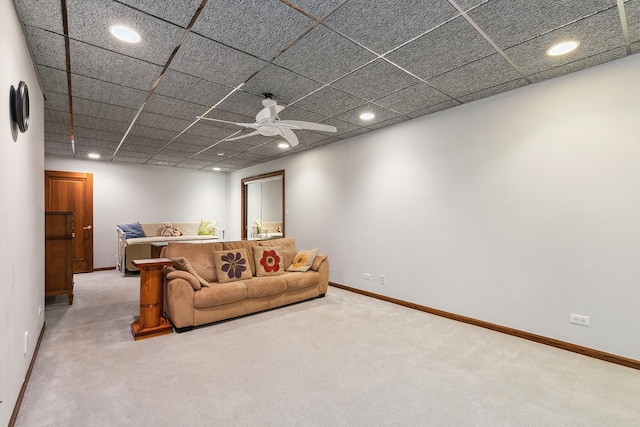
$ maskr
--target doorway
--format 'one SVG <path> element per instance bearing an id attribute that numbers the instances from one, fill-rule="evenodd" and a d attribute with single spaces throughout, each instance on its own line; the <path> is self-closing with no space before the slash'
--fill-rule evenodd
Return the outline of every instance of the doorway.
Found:
<path id="1" fill-rule="evenodd" d="M 75 235 L 73 244 L 74 248 L 74 273 L 84 273 L 93 271 L 93 177 L 91 173 L 45 171 L 45 212 L 74 212 Z"/>

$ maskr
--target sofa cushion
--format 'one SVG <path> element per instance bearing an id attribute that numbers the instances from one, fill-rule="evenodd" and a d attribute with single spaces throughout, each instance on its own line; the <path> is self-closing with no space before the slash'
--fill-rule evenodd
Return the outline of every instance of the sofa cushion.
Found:
<path id="1" fill-rule="evenodd" d="M 217 221 L 208 220 L 206 219 L 202 219 L 199 225 L 197 233 L 199 235 L 215 235 L 215 226 L 217 222 Z"/>
<path id="2" fill-rule="evenodd" d="M 229 250 L 214 251 L 213 254 L 218 280 L 221 283 L 245 279 L 249 279 L 253 276 L 246 249 L 227 249 Z"/>
<path id="3" fill-rule="evenodd" d="M 216 284 L 208 288 L 203 288 L 199 291 L 194 293 L 194 299 L 193 304 L 195 308 L 204 308 L 233 303 L 247 298 L 247 288 L 244 282 L 240 281 L 233 282 Z"/>
<path id="4" fill-rule="evenodd" d="M 283 275 L 276 277 L 255 277 L 249 280 L 244 281 L 247 288 L 247 298 L 257 298 L 281 294 L 287 290 L 287 284 Z"/>
<path id="5" fill-rule="evenodd" d="M 296 254 L 292 263 L 287 269 L 287 271 L 294 272 L 305 272 L 309 270 L 313 264 L 318 252 L 318 249 L 313 249 L 309 250 L 301 250 Z"/>
<path id="6" fill-rule="evenodd" d="M 284 265 L 281 247 L 272 247 L 254 246 L 253 251 L 254 259 L 256 267 L 255 271 L 257 276 L 264 276 L 279 275 L 284 273 Z"/>
<path id="7" fill-rule="evenodd" d="M 125 234 L 125 239 L 133 238 L 146 237 L 146 235 L 142 228 L 141 224 L 138 222 L 133 223 L 125 224 L 119 224 L 118 226 Z"/>
<path id="8" fill-rule="evenodd" d="M 269 247 L 278 246 L 282 247 L 282 250 L 284 265 L 288 267 L 292 264 L 294 258 L 297 253 L 297 250 L 295 240 L 293 237 L 286 237 L 288 238 L 283 238 L 268 240 L 259 241 L 259 245 Z"/>
<path id="9" fill-rule="evenodd" d="M 286 280 L 287 286 L 287 290 L 293 290 L 302 289 L 318 285 L 319 281 L 318 277 L 319 273 L 311 271 L 313 272 L 289 272 L 282 276 Z"/>
<path id="10" fill-rule="evenodd" d="M 196 243 L 170 242 L 165 249 L 164 256 L 171 259 L 181 257 L 186 258 L 197 273 L 207 282 L 217 282 L 217 277 L 216 270 L 212 252 L 223 249 L 223 244 L 218 242 Z"/>
<path id="11" fill-rule="evenodd" d="M 244 240 L 240 241 L 224 242 L 223 244 L 225 250 L 232 249 L 245 249 L 248 256 L 249 263 L 251 267 L 251 271 L 254 272 L 256 271 L 256 267 L 254 258 L 253 253 L 253 247 L 257 245 L 257 241 L 249 240 Z"/>

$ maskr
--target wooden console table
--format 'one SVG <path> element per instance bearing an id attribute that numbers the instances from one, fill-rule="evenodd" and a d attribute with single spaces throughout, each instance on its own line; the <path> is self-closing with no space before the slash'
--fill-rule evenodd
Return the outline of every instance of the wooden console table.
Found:
<path id="1" fill-rule="evenodd" d="M 140 269 L 140 315 L 138 320 L 134 321 L 131 325 L 132 334 L 136 340 L 172 333 L 172 324 L 163 316 L 163 280 L 164 270 L 166 266 L 172 265 L 172 260 L 165 258 L 153 258 L 155 259 L 133 260 L 132 263 Z"/>

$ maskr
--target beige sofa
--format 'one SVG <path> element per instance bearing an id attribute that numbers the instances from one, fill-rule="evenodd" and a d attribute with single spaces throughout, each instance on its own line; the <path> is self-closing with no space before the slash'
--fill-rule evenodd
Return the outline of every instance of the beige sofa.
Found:
<path id="1" fill-rule="evenodd" d="M 146 236 L 144 237 L 126 238 L 125 232 L 116 226 L 118 240 L 117 261 L 117 269 L 120 270 L 123 276 L 128 272 L 138 271 L 139 269 L 132 264 L 132 260 L 152 258 L 151 244 L 158 242 L 185 241 L 203 242 L 223 238 L 225 230 L 216 226 L 217 221 L 210 221 L 215 230 L 215 235 L 198 235 L 198 229 L 201 222 L 190 222 L 170 223 L 174 228 L 178 227 L 183 234 L 179 236 L 161 236 L 163 228 L 166 223 L 142 223 L 140 224 Z"/>
<path id="2" fill-rule="evenodd" d="M 253 272 L 256 271 L 252 253 L 254 246 L 279 246 L 284 260 L 284 265 L 290 265 L 297 252 L 294 238 L 285 238 L 261 241 L 249 240 L 225 242 L 211 242 L 199 244 L 176 242 L 169 243 L 167 247 L 163 248 L 161 256 L 173 259 L 184 257 L 196 273 L 209 283 L 210 287 L 199 287 L 196 277 L 186 271 L 169 268 L 165 272 L 164 295 L 164 311 L 178 332 L 189 330 L 196 326 L 203 325 L 310 299 L 324 296 L 328 287 L 329 263 L 326 255 L 316 255 L 310 270 L 305 272 L 286 272 L 280 275 L 266 276 L 257 276 L 224 283 L 219 282 L 213 255 L 214 251 L 245 248 Z"/>

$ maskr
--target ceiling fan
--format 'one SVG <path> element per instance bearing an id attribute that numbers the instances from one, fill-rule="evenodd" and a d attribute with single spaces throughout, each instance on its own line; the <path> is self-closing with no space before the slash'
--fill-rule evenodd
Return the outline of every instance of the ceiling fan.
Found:
<path id="1" fill-rule="evenodd" d="M 272 98 L 272 94 L 265 93 L 265 99 L 261 101 L 264 108 L 257 114 L 255 123 L 240 123 L 198 116 L 199 119 L 227 123 L 248 128 L 255 129 L 253 132 L 240 136 L 227 139 L 227 141 L 231 141 L 258 135 L 273 137 L 278 135 L 284 138 L 293 148 L 299 144 L 298 138 L 292 130 L 299 130 L 304 129 L 309 130 L 331 132 L 337 132 L 336 127 L 317 123 L 303 121 L 289 120 L 280 120 L 278 114 L 285 109 L 285 106 L 279 105 Z"/>

